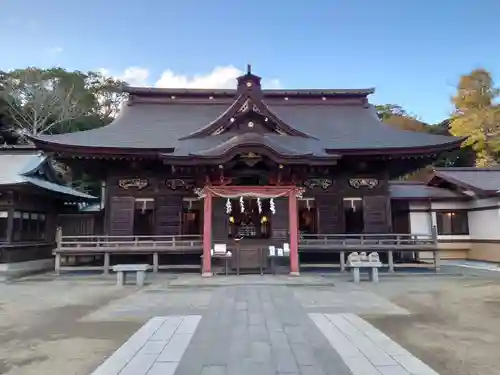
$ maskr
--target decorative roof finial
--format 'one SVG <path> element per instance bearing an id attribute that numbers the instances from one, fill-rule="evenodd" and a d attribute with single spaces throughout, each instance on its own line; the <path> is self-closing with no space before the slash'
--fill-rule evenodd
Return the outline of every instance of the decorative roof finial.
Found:
<path id="1" fill-rule="evenodd" d="M 247 64 L 247 75 L 251 75 L 252 74 L 251 69 L 251 64 Z"/>

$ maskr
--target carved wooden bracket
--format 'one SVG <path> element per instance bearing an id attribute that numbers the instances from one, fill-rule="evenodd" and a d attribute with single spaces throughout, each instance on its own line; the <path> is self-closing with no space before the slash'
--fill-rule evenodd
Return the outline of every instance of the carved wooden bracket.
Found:
<path id="1" fill-rule="evenodd" d="M 183 189 L 188 190 L 194 186 L 194 184 L 192 181 L 180 179 L 167 179 L 165 182 L 166 187 L 172 190 Z"/>
<path id="2" fill-rule="evenodd" d="M 122 179 L 118 181 L 118 185 L 119 187 L 124 189 L 135 188 L 139 190 L 141 190 L 145 188 L 149 185 L 149 181 L 146 179 L 137 178 L 134 178 L 130 179 Z"/>
<path id="3" fill-rule="evenodd" d="M 353 179 L 349 179 L 349 185 L 354 188 L 357 189 L 365 187 L 369 189 L 372 189 L 379 185 L 379 181 L 378 179 L 366 178 L 351 178 Z"/>
<path id="4" fill-rule="evenodd" d="M 304 181 L 303 185 L 307 188 L 309 189 L 313 189 L 317 187 L 321 187 L 323 190 L 327 190 L 329 187 L 333 185 L 333 181 L 330 179 L 316 178 L 318 179 L 309 179 L 305 181 Z"/>

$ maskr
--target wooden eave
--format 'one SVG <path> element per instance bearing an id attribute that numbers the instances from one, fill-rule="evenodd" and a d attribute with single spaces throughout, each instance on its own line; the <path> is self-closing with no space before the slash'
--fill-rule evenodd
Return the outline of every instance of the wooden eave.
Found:
<path id="1" fill-rule="evenodd" d="M 254 153 L 268 157 L 275 162 L 279 164 L 295 165 L 300 164 L 320 165 L 325 166 L 332 165 L 336 165 L 340 155 L 330 155 L 326 157 L 319 157 L 309 153 L 294 155 L 285 155 L 281 154 L 272 148 L 266 145 L 254 145 L 242 144 L 234 147 L 219 155 L 214 156 L 208 155 L 191 154 L 187 156 L 178 156 L 166 154 L 160 154 L 160 158 L 166 163 L 180 165 L 196 165 L 202 164 L 206 165 L 217 164 L 223 164 L 227 163 L 239 155 L 247 153 Z"/>
<path id="2" fill-rule="evenodd" d="M 171 153 L 175 151 L 175 148 L 150 149 L 136 148 L 125 148 L 103 147 L 93 147 L 69 145 L 51 142 L 35 138 L 31 138 L 35 145 L 47 152 L 49 152 L 74 158 L 106 159 L 133 158 L 142 158 L 146 159 L 157 158 L 159 153 Z"/>
<path id="3" fill-rule="evenodd" d="M 430 156 L 434 154 L 436 156 L 441 153 L 455 149 L 460 147 L 461 143 L 465 140 L 461 138 L 452 142 L 441 144 L 424 146 L 412 147 L 375 148 L 365 149 L 325 149 L 326 154 L 327 153 L 339 154 L 345 156 L 373 156 L 401 158 L 416 158 Z"/>

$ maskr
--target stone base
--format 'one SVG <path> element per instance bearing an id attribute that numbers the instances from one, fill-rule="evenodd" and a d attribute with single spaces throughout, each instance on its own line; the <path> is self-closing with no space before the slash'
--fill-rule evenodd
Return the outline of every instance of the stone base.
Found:
<path id="1" fill-rule="evenodd" d="M 300 272 L 290 272 L 289 275 L 292 276 L 296 277 L 300 276 Z"/>
<path id="2" fill-rule="evenodd" d="M 23 262 L 11 263 L 0 263 L 0 281 L 4 281 L 9 279 L 23 276 L 43 271 L 52 270 L 54 269 L 54 258 L 49 258 L 47 259 L 42 259 Z"/>
<path id="3" fill-rule="evenodd" d="M 209 278 L 213 276 L 213 273 L 211 272 L 203 272 L 202 275 L 202 277 L 207 278 Z"/>

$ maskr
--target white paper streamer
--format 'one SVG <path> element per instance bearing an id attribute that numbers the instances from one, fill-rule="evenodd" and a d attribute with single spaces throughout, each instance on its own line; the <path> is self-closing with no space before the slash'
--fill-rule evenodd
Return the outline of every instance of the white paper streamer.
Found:
<path id="1" fill-rule="evenodd" d="M 230 199 L 228 198 L 226 202 L 226 214 L 231 214 L 232 210 L 232 205 Z"/>
<path id="2" fill-rule="evenodd" d="M 245 209 L 244 200 L 242 196 L 241 196 L 239 200 L 241 213 L 244 213 Z"/>
<path id="3" fill-rule="evenodd" d="M 270 200 L 270 211 L 272 212 L 273 216 L 276 212 L 274 200 L 272 197 Z"/>
<path id="4" fill-rule="evenodd" d="M 257 198 L 257 201 L 258 211 L 260 215 L 262 212 L 262 203 L 260 198 Z"/>

